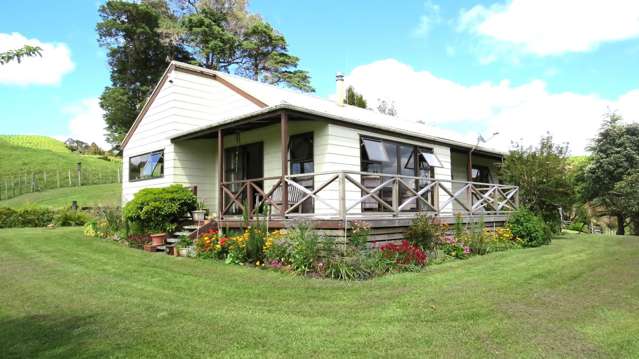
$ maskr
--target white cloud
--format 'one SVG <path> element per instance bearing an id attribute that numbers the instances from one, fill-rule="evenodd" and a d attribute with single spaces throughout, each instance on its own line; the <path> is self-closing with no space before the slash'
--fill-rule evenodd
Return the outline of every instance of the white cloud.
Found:
<path id="1" fill-rule="evenodd" d="M 0 85 L 29 85 L 33 84 L 42 85 L 56 85 L 60 83 L 63 76 L 71 72 L 75 66 L 71 59 L 70 51 L 67 45 L 63 43 L 46 43 L 36 39 L 28 39 L 24 36 L 18 33 L 0 33 L 0 52 L 21 48 L 25 45 L 38 46 L 42 49 L 42 57 L 36 56 L 22 59 L 21 63 L 14 61 L 4 65 L 0 65 Z"/>
<path id="2" fill-rule="evenodd" d="M 500 42 L 513 45 L 527 52 L 542 56 L 562 54 L 569 52 L 582 52 L 589 51 L 602 43 L 639 37 L 639 1 L 630 0 L 513 0 L 505 4 L 494 4 L 488 7 L 477 5 L 467 10 L 461 10 L 458 22 L 458 30 L 470 32 Z"/>
<path id="3" fill-rule="evenodd" d="M 474 142 L 480 132 L 485 135 L 499 130 L 500 134 L 486 146 L 508 150 L 512 141 L 521 141 L 526 144 L 536 144 L 540 138 L 548 132 L 552 134 L 558 142 L 569 142 L 572 153 L 583 154 L 591 138 L 595 136 L 602 120 L 602 115 L 610 109 L 616 110 L 627 119 L 639 120 L 639 89 L 629 92 L 615 100 L 608 100 L 595 95 L 582 95 L 569 92 L 550 93 L 542 80 L 536 80 L 516 87 L 506 80 L 496 83 L 486 82 L 470 86 L 466 86 L 438 77 L 427 71 L 418 71 L 393 59 L 388 59 L 357 67 L 345 79 L 346 83 L 353 86 L 369 100 L 380 98 L 395 101 L 400 116 L 404 119 L 416 121 L 420 120 L 440 128 L 454 129 L 465 141 Z"/>
<path id="4" fill-rule="evenodd" d="M 106 124 L 103 118 L 104 112 L 100 106 L 98 98 L 89 98 L 64 108 L 63 112 L 70 115 L 70 119 L 68 124 L 69 132 L 68 137 L 81 140 L 88 143 L 94 142 L 103 149 L 110 149 L 111 147 L 107 142 L 105 137 L 106 133 L 105 129 Z"/>
<path id="5" fill-rule="evenodd" d="M 425 9 L 425 13 L 420 16 L 419 22 L 417 26 L 414 31 L 414 35 L 417 36 L 423 37 L 429 34 L 433 26 L 441 22 L 440 11 L 440 7 L 428 0 L 424 5 Z"/>

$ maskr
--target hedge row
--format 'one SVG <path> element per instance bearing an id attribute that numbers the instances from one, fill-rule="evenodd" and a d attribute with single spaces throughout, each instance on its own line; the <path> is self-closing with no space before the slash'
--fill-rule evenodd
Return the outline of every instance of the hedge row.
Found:
<path id="1" fill-rule="evenodd" d="M 58 226 L 68 226 L 83 225 L 91 218 L 88 214 L 81 211 L 69 209 L 61 209 L 55 210 L 47 208 L 29 208 L 18 210 L 6 207 L 0 207 L 0 228 L 35 227 L 45 227 L 51 224 Z"/>

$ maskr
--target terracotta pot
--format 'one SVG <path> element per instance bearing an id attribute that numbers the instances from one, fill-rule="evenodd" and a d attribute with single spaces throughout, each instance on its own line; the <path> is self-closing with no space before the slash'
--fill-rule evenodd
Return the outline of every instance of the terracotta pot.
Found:
<path id="1" fill-rule="evenodd" d="M 164 245 L 167 238 L 167 234 L 165 233 L 159 233 L 157 234 L 151 234 L 150 236 L 152 241 L 152 245 L 155 246 L 159 246 Z"/>

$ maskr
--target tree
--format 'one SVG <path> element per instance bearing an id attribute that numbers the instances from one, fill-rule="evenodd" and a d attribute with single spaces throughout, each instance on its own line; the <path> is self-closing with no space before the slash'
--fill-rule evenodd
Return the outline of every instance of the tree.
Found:
<path id="1" fill-rule="evenodd" d="M 639 169 L 636 169 L 633 173 L 627 175 L 620 181 L 615 184 L 614 191 L 622 200 L 620 202 L 620 208 L 629 219 L 632 226 L 633 235 L 639 235 Z"/>
<path id="2" fill-rule="evenodd" d="M 622 117 L 615 113 L 608 113 L 599 132 L 589 149 L 592 153 L 591 163 L 584 170 L 581 188 L 581 195 L 584 200 L 592 201 L 594 205 L 607 209 L 608 214 L 617 218 L 617 234 L 621 235 L 625 234 L 626 212 L 624 208 L 625 199 L 615 190 L 615 185 L 639 167 L 639 124 L 622 124 Z"/>
<path id="3" fill-rule="evenodd" d="M 17 61 L 19 64 L 23 58 L 27 57 L 40 56 L 41 58 L 42 49 L 37 46 L 26 45 L 21 48 L 7 51 L 0 53 L 0 65 L 6 64 L 12 61 Z"/>
<path id="4" fill-rule="evenodd" d="M 558 208 L 571 209 L 576 199 L 574 189 L 568 174 L 568 145 L 556 145 L 550 135 L 541 139 L 538 147 L 525 147 L 520 144 L 516 144 L 506 157 L 501 168 L 501 177 L 507 182 L 520 187 L 520 204 L 539 215 L 557 231 L 560 223 Z"/>
<path id="5" fill-rule="evenodd" d="M 363 96 L 355 91 L 355 90 L 352 86 L 348 86 L 346 93 L 345 100 L 346 104 L 366 109 L 367 107 L 367 102 Z"/>
<path id="6" fill-rule="evenodd" d="M 199 65 L 210 69 L 228 72 L 231 65 L 238 65 L 237 50 L 238 52 L 239 39 L 226 29 L 228 28 L 227 18 L 224 13 L 212 10 L 207 7 L 202 10 L 189 15 L 181 20 L 181 26 L 183 27 L 185 35 L 185 42 L 193 54 L 195 59 Z"/>
<path id="7" fill-rule="evenodd" d="M 398 113 L 394 102 L 387 102 L 386 100 L 378 99 L 378 104 L 377 108 L 378 112 L 391 116 L 397 116 Z"/>
<path id="8" fill-rule="evenodd" d="M 168 9 L 163 1 L 154 0 L 144 1 L 139 4 L 113 0 L 109 0 L 99 8 L 100 21 L 96 26 L 99 44 L 108 49 L 108 63 L 111 69 L 111 86 L 106 88 L 100 98 L 100 105 L 105 111 L 104 117 L 108 130 L 107 140 L 114 145 L 120 142 L 135 120 L 140 108 L 167 66 L 172 59 L 188 60 L 190 57 L 180 46 L 164 44 L 158 31 L 162 16 L 166 16 Z"/>

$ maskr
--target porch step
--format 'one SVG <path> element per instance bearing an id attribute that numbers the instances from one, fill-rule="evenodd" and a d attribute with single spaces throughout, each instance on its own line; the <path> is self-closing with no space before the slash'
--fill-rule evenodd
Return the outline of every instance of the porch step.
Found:
<path id="1" fill-rule="evenodd" d="M 182 227 L 185 231 L 186 230 L 194 231 L 198 229 L 198 226 L 196 225 L 187 225 Z"/>
<path id="2" fill-rule="evenodd" d="M 167 238 L 166 242 L 168 243 L 166 244 L 177 244 L 175 243 L 179 242 L 179 238 Z"/>
<path id="3" fill-rule="evenodd" d="M 179 237 L 180 236 L 188 236 L 193 232 L 191 231 L 180 231 L 175 233 L 173 234 Z"/>

